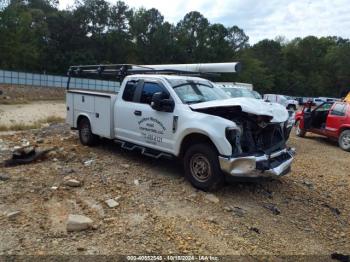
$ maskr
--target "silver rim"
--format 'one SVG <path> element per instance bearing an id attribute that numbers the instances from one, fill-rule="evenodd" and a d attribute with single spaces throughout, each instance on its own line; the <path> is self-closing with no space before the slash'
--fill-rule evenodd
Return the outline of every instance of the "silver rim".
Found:
<path id="1" fill-rule="evenodd" d="M 346 134 L 344 135 L 343 135 L 342 139 L 342 143 L 345 148 L 346 146 L 346 148 L 350 146 L 350 134 Z"/>
<path id="2" fill-rule="evenodd" d="M 211 176 L 211 167 L 209 162 L 207 158 L 201 154 L 196 154 L 191 158 L 190 162 L 190 166 L 192 175 L 199 181 L 204 182 Z"/>

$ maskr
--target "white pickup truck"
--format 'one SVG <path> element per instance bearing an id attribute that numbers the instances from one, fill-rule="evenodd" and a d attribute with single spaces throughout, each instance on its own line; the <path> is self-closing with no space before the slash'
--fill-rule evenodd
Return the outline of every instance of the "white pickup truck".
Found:
<path id="1" fill-rule="evenodd" d="M 85 145 L 94 145 L 98 137 L 104 137 L 120 143 L 122 147 L 131 150 L 138 149 L 143 154 L 157 158 L 164 157 L 176 157 L 182 159 L 186 178 L 196 187 L 206 191 L 216 189 L 225 182 L 225 176 L 242 177 L 258 177 L 265 176 L 279 177 L 289 172 L 293 160 L 294 150 L 286 146 L 286 141 L 289 135 L 288 118 L 288 112 L 283 106 L 251 98 L 229 98 L 211 82 L 205 79 L 196 77 L 155 74 L 137 74 L 126 76 L 122 82 L 118 93 L 112 93 L 73 89 L 67 89 L 67 115 L 66 122 L 74 129 L 78 129 L 81 143 Z"/>
<path id="2" fill-rule="evenodd" d="M 270 102 L 278 103 L 284 106 L 289 110 L 296 111 L 298 107 L 298 101 L 294 99 L 291 99 L 283 95 L 269 94 L 264 94 L 263 100 Z"/>

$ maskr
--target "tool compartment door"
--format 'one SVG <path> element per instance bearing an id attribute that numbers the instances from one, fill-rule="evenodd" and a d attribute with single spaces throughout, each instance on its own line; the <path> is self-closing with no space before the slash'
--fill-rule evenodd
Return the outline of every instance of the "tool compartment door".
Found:
<path id="1" fill-rule="evenodd" d="M 112 111 L 111 104 L 111 97 L 107 96 L 95 96 L 94 99 L 94 107 L 95 111 L 93 115 L 92 116 L 92 131 L 93 133 L 102 137 L 111 138 L 111 109 Z"/>
<path id="2" fill-rule="evenodd" d="M 74 107 L 73 100 L 74 94 L 67 92 L 66 95 L 66 122 L 70 127 L 74 127 Z"/>
<path id="3" fill-rule="evenodd" d="M 81 111 L 87 113 L 93 113 L 94 111 L 94 96 L 90 94 L 79 93 L 77 92 L 72 92 L 73 95 L 74 93 L 74 109 L 78 111 Z"/>

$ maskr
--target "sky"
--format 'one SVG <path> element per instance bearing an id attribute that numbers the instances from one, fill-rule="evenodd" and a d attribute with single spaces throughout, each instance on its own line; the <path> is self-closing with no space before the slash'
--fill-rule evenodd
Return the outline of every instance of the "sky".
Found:
<path id="1" fill-rule="evenodd" d="M 350 0 L 246 0 L 140 0 L 125 0 L 128 6 L 135 8 L 144 7 L 148 9 L 153 8 L 158 9 L 167 21 L 172 23 L 176 23 L 183 18 L 185 14 L 191 11 L 199 11 L 212 23 L 221 23 L 227 26 L 236 25 L 244 30 L 249 37 L 250 44 L 253 44 L 263 39 L 274 39 L 278 36 L 282 36 L 289 40 L 298 37 L 304 37 L 310 35 L 319 36 L 339 36 L 345 38 L 350 38 Z M 69 0 L 60 0 L 60 8 L 64 8 L 74 1 Z M 113 3 L 117 0 L 106 0 Z"/>

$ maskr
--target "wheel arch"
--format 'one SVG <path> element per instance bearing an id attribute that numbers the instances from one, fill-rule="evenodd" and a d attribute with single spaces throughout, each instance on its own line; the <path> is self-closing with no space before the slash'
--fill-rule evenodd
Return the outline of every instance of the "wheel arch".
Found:
<path id="1" fill-rule="evenodd" d="M 204 134 L 196 132 L 194 133 L 187 134 L 185 137 L 184 136 L 181 142 L 178 156 L 181 158 L 183 157 L 187 149 L 192 145 L 201 143 L 205 143 L 209 144 L 214 147 L 217 152 L 219 152 L 218 148 L 217 147 L 210 137 L 205 134 Z"/>
<path id="2" fill-rule="evenodd" d="M 91 125 L 91 121 L 89 115 L 88 115 L 84 113 L 80 113 L 77 118 L 76 123 L 75 121 L 76 127 L 77 128 L 79 128 L 79 124 L 81 120 L 85 118 L 89 120 L 87 121 L 89 121 Z"/>
<path id="3" fill-rule="evenodd" d="M 350 125 L 344 125 L 346 126 L 342 126 L 339 128 L 338 135 L 339 136 L 340 136 L 342 132 L 346 130 L 350 130 Z"/>

